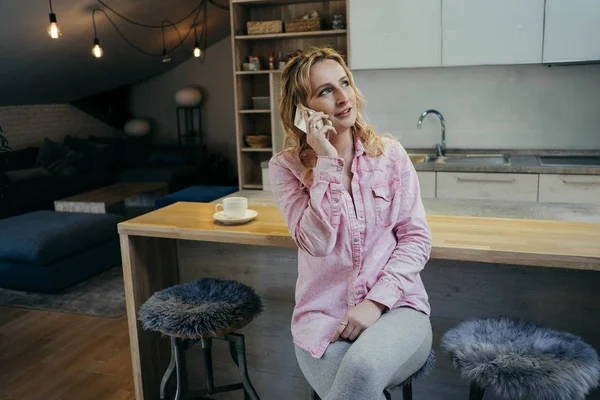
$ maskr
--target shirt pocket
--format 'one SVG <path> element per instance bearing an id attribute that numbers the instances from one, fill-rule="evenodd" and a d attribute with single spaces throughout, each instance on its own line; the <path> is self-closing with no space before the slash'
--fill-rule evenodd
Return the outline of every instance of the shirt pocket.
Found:
<path id="1" fill-rule="evenodd" d="M 385 184 L 371 187 L 373 196 L 376 216 L 376 222 L 378 226 L 388 226 L 394 224 L 396 221 L 400 198 L 398 191 L 400 188 L 400 180 L 394 180 Z"/>

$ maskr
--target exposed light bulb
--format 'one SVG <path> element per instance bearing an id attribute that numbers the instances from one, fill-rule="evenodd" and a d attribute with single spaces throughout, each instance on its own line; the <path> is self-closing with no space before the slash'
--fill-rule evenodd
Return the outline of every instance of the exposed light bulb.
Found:
<path id="1" fill-rule="evenodd" d="M 193 53 L 196 58 L 200 57 L 202 55 L 202 51 L 199 46 L 197 42 L 195 45 L 195 47 Z"/>
<path id="2" fill-rule="evenodd" d="M 97 58 L 101 58 L 103 55 L 103 50 L 100 46 L 99 43 L 99 39 L 95 38 L 94 41 L 94 45 L 92 49 L 92 54 Z"/>
<path id="3" fill-rule="evenodd" d="M 56 16 L 53 12 L 49 14 L 50 23 L 48 27 L 48 32 L 49 36 L 53 39 L 58 39 L 62 34 L 57 24 L 57 21 Z"/>

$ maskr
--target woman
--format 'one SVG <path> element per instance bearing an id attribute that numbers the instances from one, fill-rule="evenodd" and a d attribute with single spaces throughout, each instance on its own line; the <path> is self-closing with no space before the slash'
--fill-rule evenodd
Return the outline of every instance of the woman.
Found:
<path id="1" fill-rule="evenodd" d="M 428 357 L 432 341 L 428 298 L 419 274 L 430 256 L 431 239 L 422 204 L 416 173 L 404 149 L 396 141 L 376 136 L 372 128 L 366 125 L 361 115 L 363 100 L 342 57 L 330 48 L 315 48 L 304 52 L 291 60 L 282 73 L 280 114 L 287 138 L 295 144 L 271 159 L 269 169 L 275 200 L 299 249 L 296 300 L 291 326 L 298 363 L 305 377 L 321 398 L 346 400 L 384 399 L 384 389 L 397 385 L 418 370 Z M 297 105 L 314 110 L 312 116 L 303 111 L 307 134 L 293 125 Z"/>

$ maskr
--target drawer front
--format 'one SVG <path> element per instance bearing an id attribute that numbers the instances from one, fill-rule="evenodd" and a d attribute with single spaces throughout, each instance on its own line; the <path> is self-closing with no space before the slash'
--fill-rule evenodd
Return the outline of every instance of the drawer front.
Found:
<path id="1" fill-rule="evenodd" d="M 540 202 L 559 202 L 589 204 L 600 204 L 600 176 L 594 175 L 560 175 L 540 174 L 539 199 Z"/>
<path id="2" fill-rule="evenodd" d="M 512 201 L 537 201 L 538 189 L 538 174 L 508 174 L 486 173 L 469 173 L 437 172 L 437 190 L 436 194 L 438 198 L 507 200 Z"/>
<path id="3" fill-rule="evenodd" d="M 435 198 L 436 193 L 436 173 L 427 171 L 417 171 L 417 175 L 418 177 L 421 195 L 422 198 Z"/>

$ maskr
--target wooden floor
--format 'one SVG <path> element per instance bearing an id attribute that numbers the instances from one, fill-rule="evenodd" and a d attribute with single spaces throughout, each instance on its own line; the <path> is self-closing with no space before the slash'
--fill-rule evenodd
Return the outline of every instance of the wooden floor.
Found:
<path id="1" fill-rule="evenodd" d="M 0 307 L 0 400 L 134 400 L 132 371 L 126 315 L 116 319 L 73 315 L 5 307 Z"/>

